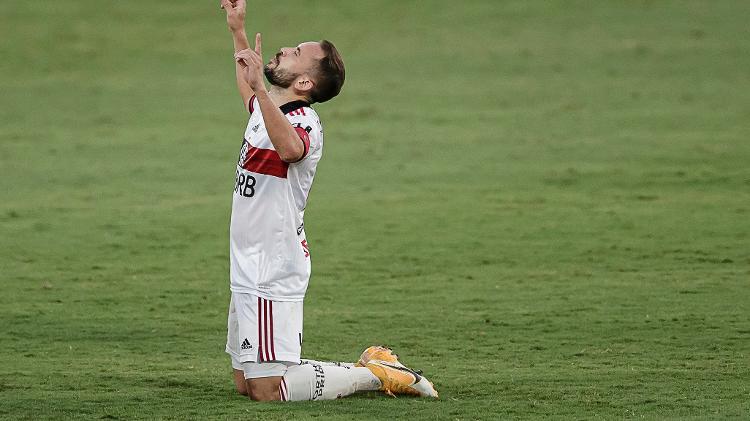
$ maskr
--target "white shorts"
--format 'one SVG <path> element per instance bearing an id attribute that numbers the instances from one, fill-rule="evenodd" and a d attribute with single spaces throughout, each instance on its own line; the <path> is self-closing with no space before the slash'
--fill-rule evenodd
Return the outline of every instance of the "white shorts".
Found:
<path id="1" fill-rule="evenodd" d="M 287 365 L 300 364 L 303 320 L 303 302 L 286 302 L 266 300 L 253 294 L 233 293 L 230 300 L 226 349 L 231 358 L 233 369 L 244 370 L 246 378 L 257 378 L 283 375 Z"/>

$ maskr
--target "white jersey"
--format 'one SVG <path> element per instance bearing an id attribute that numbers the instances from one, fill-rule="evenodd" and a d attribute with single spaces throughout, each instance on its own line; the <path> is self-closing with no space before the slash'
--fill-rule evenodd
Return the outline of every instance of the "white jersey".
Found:
<path id="1" fill-rule="evenodd" d="M 322 156 L 323 138 L 322 127 L 316 112 L 303 101 L 296 101 L 280 106 L 281 110 L 296 130 L 305 147 L 305 154 L 299 162 L 285 163 L 279 156 L 269 138 L 257 99 L 253 97 L 248 104 L 251 113 L 244 137 L 237 166 L 230 229 L 230 269 L 231 291 L 238 293 L 250 293 L 269 300 L 280 301 L 302 301 L 308 286 L 311 268 L 303 221 L 305 207 L 318 162 Z"/>

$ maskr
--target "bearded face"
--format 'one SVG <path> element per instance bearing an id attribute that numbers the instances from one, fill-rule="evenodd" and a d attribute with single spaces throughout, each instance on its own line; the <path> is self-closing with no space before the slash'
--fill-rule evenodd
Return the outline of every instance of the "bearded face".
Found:
<path id="1" fill-rule="evenodd" d="M 295 80 L 299 75 L 282 69 L 269 67 L 269 64 L 264 67 L 264 73 L 266 78 L 271 85 L 277 86 L 283 88 L 289 88 Z"/>
<path id="2" fill-rule="evenodd" d="M 299 74 L 292 71 L 280 68 L 280 61 L 282 57 L 282 53 L 277 53 L 264 67 L 264 75 L 271 85 L 277 86 L 285 89 L 291 86 L 294 81 L 299 75 Z"/>

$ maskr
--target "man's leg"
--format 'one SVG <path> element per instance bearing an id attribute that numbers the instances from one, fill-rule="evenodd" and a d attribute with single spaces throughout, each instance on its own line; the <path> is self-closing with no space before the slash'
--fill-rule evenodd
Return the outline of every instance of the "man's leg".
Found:
<path id="1" fill-rule="evenodd" d="M 342 366 L 337 363 L 330 363 L 323 365 L 307 362 L 303 364 L 259 363 L 247 363 L 242 365 L 245 369 L 244 376 L 248 378 L 246 387 L 252 400 L 270 400 L 297 401 L 337 399 L 361 391 L 370 391 L 381 390 L 390 395 L 401 394 L 437 398 L 438 394 L 434 387 L 421 373 L 405 367 L 389 349 L 380 347 L 370 347 L 360 358 L 360 363 L 364 362 L 365 367 L 350 366 Z M 384 359 L 371 359 L 377 356 Z"/>
<path id="2" fill-rule="evenodd" d="M 399 362 L 398 357 L 391 349 L 381 346 L 371 346 L 364 351 L 356 363 L 322 362 L 311 360 L 302 360 L 302 365 L 295 367 L 290 367 L 282 380 L 282 393 L 284 386 L 293 385 L 286 390 L 287 400 L 332 399 L 348 395 L 357 391 L 372 390 L 381 390 L 390 395 L 403 394 L 421 396 L 439 397 L 432 384 L 418 372 L 410 369 Z M 311 371 L 315 377 L 315 381 L 311 383 Z"/>
<path id="3" fill-rule="evenodd" d="M 280 388 L 282 400 L 289 401 L 324 400 L 329 400 L 347 396 L 360 391 L 375 391 L 380 389 L 382 382 L 366 367 L 345 367 L 333 365 L 301 364 L 289 367 L 281 380 Z"/>
<path id="4" fill-rule="evenodd" d="M 334 399 L 362 390 L 379 390 L 381 382 L 368 368 L 360 367 L 324 366 L 316 363 L 300 365 L 302 326 L 302 302 L 274 302 L 249 294 L 233 293 L 229 311 L 227 349 L 232 359 L 235 383 L 238 392 L 256 400 L 307 400 Z"/>
<path id="5" fill-rule="evenodd" d="M 264 362 L 260 363 L 252 362 L 247 362 L 242 364 L 243 368 L 243 376 L 248 394 L 247 396 L 254 401 L 277 401 L 282 399 L 280 387 L 283 376 L 287 370 L 287 364 L 280 362 Z"/>
<path id="6" fill-rule="evenodd" d="M 250 399 L 257 401 L 272 401 L 277 400 L 288 401 L 329 400 L 350 395 L 359 391 L 378 390 L 382 384 L 368 368 L 358 367 L 349 368 L 334 365 L 324 366 L 313 364 L 296 364 L 276 362 L 260 363 L 249 362 L 242 364 L 244 370 L 234 375 L 240 375 L 245 382 L 245 388 Z"/>
<path id="7" fill-rule="evenodd" d="M 279 376 L 275 377 L 270 377 L 255 379 L 247 379 L 247 388 L 249 392 L 248 396 L 255 401 L 277 401 L 281 400 L 280 386 L 282 377 Z"/>
<path id="8" fill-rule="evenodd" d="M 248 395 L 248 392 L 245 378 L 244 377 L 244 370 L 233 369 L 233 378 L 236 389 L 239 394 L 246 396 Z"/>

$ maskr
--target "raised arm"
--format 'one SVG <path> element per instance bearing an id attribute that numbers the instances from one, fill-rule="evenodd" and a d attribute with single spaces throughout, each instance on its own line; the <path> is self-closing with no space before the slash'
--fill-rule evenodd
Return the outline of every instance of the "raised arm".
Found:
<path id="1" fill-rule="evenodd" d="M 221 7 L 225 10 L 227 17 L 227 23 L 233 38 L 234 48 L 235 53 L 249 48 L 250 47 L 245 30 L 246 0 L 221 0 Z M 248 84 L 244 75 L 245 71 L 244 66 L 239 62 L 235 61 L 236 79 L 237 86 L 243 102 L 245 109 L 248 110 L 250 98 L 254 95 L 252 88 Z"/>
<path id="2" fill-rule="evenodd" d="M 255 92 L 269 137 L 276 151 L 285 162 L 296 162 L 303 158 L 305 153 L 305 140 L 307 133 L 303 130 L 299 131 L 295 129 L 271 98 L 269 92 L 265 90 L 261 41 L 261 36 L 259 32 L 256 36 L 256 44 L 254 50 L 247 49 L 235 54 L 235 58 L 243 67 L 243 75 L 248 85 Z"/>

